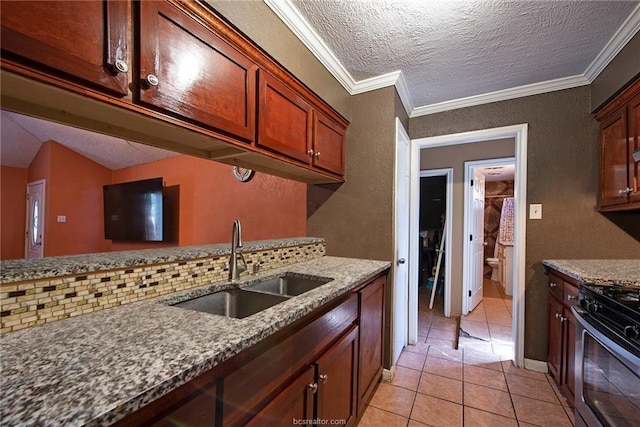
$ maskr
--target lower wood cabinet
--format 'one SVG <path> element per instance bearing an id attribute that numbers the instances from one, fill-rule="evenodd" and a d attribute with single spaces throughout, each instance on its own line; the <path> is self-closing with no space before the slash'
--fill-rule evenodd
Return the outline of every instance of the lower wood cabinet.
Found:
<path id="1" fill-rule="evenodd" d="M 576 325 L 575 319 L 570 308 L 577 303 L 577 289 L 579 282 L 561 273 L 551 270 L 549 274 L 548 315 L 548 353 L 547 362 L 549 371 L 570 402 L 573 402 L 574 394 L 575 366 L 574 357 L 575 353 Z"/>
<path id="2" fill-rule="evenodd" d="M 307 425 L 319 420 L 341 420 L 339 425 L 354 426 L 381 379 L 383 363 L 384 301 L 386 272 L 309 314 L 118 422 L 117 426 L 151 425 L 155 426 L 172 425 L 204 426 L 269 426 L 292 425 L 296 419 Z"/>
<path id="3" fill-rule="evenodd" d="M 317 407 L 316 418 L 324 420 L 340 420 L 341 425 L 355 425 L 357 412 L 357 384 L 356 380 L 358 369 L 358 327 L 354 326 L 316 362 L 318 377 Z"/>
<path id="4" fill-rule="evenodd" d="M 282 425 L 283 420 L 304 420 L 313 418 L 315 403 L 315 395 L 317 392 L 317 380 L 314 366 L 309 366 L 304 372 L 287 387 L 262 410 L 252 419 L 246 425 L 259 427 L 266 426 L 277 426 Z"/>
<path id="5" fill-rule="evenodd" d="M 377 385 L 381 380 L 383 365 L 384 310 L 384 293 L 385 277 L 380 277 L 364 288 L 359 292 L 360 302 L 360 315 L 359 319 L 360 331 L 359 368 L 358 383 L 359 403 L 358 416 L 361 416 L 364 411 L 366 403 L 370 400 Z"/>

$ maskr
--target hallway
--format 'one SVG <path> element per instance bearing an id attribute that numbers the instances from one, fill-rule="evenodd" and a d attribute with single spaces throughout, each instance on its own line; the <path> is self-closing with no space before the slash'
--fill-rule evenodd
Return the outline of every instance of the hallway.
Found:
<path id="1" fill-rule="evenodd" d="M 511 299 L 501 293 L 497 283 L 487 280 L 484 285 L 483 302 L 461 322 L 462 329 L 477 338 L 460 337 L 459 348 L 455 349 L 457 330 L 457 319 L 443 317 L 443 295 L 437 295 L 433 311 L 428 308 L 430 292 L 423 288 L 419 288 L 418 344 L 404 348 L 397 364 L 394 379 L 390 382 L 381 382 L 359 424 L 363 427 L 426 426 L 444 427 L 459 426 L 508 426 L 519 427 L 538 426 L 569 427 L 573 425 L 573 411 L 547 374 L 514 367 L 511 362 Z"/>

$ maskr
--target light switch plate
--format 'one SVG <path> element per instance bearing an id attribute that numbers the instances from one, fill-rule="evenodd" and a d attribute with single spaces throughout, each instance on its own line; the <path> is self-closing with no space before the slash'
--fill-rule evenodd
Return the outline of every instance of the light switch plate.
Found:
<path id="1" fill-rule="evenodd" d="M 62 223 L 66 222 L 66 216 L 60 215 L 58 216 L 57 217 L 57 222 Z"/>
<path id="2" fill-rule="evenodd" d="M 542 219 L 542 204 L 530 204 L 530 208 L 529 219 Z"/>

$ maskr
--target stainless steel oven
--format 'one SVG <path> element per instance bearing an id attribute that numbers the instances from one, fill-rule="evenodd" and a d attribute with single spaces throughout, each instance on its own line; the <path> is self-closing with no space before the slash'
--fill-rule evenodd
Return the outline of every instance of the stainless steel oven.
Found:
<path id="1" fill-rule="evenodd" d="M 576 425 L 592 427 L 599 426 L 640 426 L 640 346 L 638 340 L 640 329 L 637 307 L 637 298 L 635 303 L 627 304 L 632 310 L 628 311 L 624 306 L 620 307 L 589 292 L 582 285 L 579 292 L 579 304 L 572 309 L 576 319 L 575 382 L 575 405 Z M 635 290 L 636 299 L 639 291 Z"/>

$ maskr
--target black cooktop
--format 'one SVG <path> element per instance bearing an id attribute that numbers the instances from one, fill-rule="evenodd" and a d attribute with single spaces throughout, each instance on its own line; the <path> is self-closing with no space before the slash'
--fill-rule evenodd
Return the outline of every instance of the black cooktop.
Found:
<path id="1" fill-rule="evenodd" d="M 618 307 L 624 310 L 622 306 L 640 316 L 640 288 L 621 285 L 616 284 L 612 285 L 606 285 L 586 284 L 582 287 L 589 289 L 591 296 L 595 296 L 601 302 L 611 304 L 611 308 Z"/>

